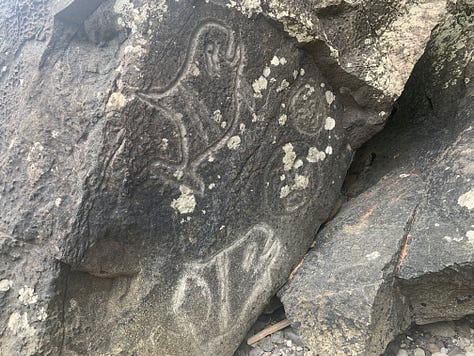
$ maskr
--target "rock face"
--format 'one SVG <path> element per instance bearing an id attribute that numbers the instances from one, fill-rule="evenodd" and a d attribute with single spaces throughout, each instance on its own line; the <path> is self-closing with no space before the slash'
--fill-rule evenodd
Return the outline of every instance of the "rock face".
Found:
<path id="1" fill-rule="evenodd" d="M 472 233 L 474 226 L 473 202 L 474 154 L 474 100 L 472 50 L 474 44 L 473 7 L 467 1 L 450 5 L 450 14 L 434 32 L 425 54 L 418 64 L 398 104 L 398 109 L 382 133 L 365 145 L 358 153 L 357 163 L 348 177 L 347 193 L 350 198 L 337 217 L 326 226 L 318 238 L 316 247 L 305 259 L 295 277 L 281 294 L 289 320 L 302 323 L 299 330 L 310 348 L 321 354 L 380 354 L 393 337 L 408 327 L 412 321 L 421 324 L 444 320 L 454 320 L 474 312 L 474 249 Z"/>
<path id="2" fill-rule="evenodd" d="M 226 1 L 28 1 L 6 1 L 0 10 L 1 55 L 0 154 L 0 288 L 1 354 L 96 354 L 231 355 L 265 304 L 302 257 L 321 223 L 326 220 L 340 190 L 353 150 L 379 129 L 398 94 L 368 79 L 367 72 L 353 72 L 350 68 L 348 41 L 333 48 L 327 34 L 336 40 L 346 29 L 336 27 L 347 15 L 356 20 L 360 4 L 331 3 L 315 8 L 311 16 L 327 22 L 307 33 L 298 27 L 313 22 L 302 15 L 310 8 L 297 0 L 290 12 L 285 2 Z M 410 42 L 409 70 L 423 51 L 429 30 L 436 24 L 445 7 L 438 2 L 423 24 L 424 33 Z M 379 10 L 367 18 L 381 27 L 402 20 L 404 16 Z M 367 32 L 353 27 L 351 33 L 363 42 Z M 382 71 L 391 81 L 400 73 Z M 381 72 L 378 66 L 368 70 L 374 76 Z M 328 22 L 336 16 L 335 28 Z"/>

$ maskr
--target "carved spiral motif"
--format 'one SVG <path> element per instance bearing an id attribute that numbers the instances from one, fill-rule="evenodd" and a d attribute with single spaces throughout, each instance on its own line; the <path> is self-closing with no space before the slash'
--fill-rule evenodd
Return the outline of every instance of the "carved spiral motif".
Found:
<path id="1" fill-rule="evenodd" d="M 325 101 L 325 97 L 318 85 L 309 83 L 305 83 L 297 87 L 290 98 L 288 108 L 288 117 L 294 124 L 297 130 L 301 133 L 312 136 L 316 135 L 321 131 L 328 113 L 328 106 Z"/>

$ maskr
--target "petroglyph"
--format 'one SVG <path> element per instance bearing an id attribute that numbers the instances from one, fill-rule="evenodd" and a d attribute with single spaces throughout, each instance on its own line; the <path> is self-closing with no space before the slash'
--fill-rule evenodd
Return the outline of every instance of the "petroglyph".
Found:
<path id="1" fill-rule="evenodd" d="M 309 83 L 303 83 L 295 88 L 291 94 L 288 104 L 288 117 L 293 123 L 296 129 L 301 133 L 308 135 L 314 136 L 318 134 L 324 126 L 328 116 L 329 106 L 326 102 L 325 94 L 323 93 L 318 85 Z"/>
<path id="2" fill-rule="evenodd" d="M 254 226 L 246 234 L 231 245 L 218 253 L 203 261 L 195 262 L 186 265 L 177 285 L 173 298 L 173 311 L 180 328 L 184 329 L 197 340 L 207 339 L 212 343 L 216 343 L 233 329 L 255 304 L 256 300 L 269 298 L 273 287 L 273 280 L 272 275 L 281 251 L 281 243 L 274 235 L 273 229 L 267 224 L 263 223 Z"/>
<path id="3" fill-rule="evenodd" d="M 238 120 L 241 109 L 242 96 L 241 94 L 244 48 L 236 39 L 233 31 L 223 23 L 217 20 L 207 20 L 195 28 L 190 37 L 184 61 L 174 79 L 166 85 L 153 87 L 145 91 L 137 91 L 137 97 L 154 108 L 158 116 L 156 120 L 167 123 L 167 143 L 168 155 L 161 155 L 148 169 L 152 171 L 157 170 L 156 176 L 172 181 L 178 186 L 186 186 L 196 194 L 203 195 L 205 184 L 197 172 L 200 165 L 224 147 L 234 134 L 239 125 Z"/>
<path id="4" fill-rule="evenodd" d="M 311 192 L 315 191 L 318 187 L 318 177 L 320 169 L 319 162 L 324 160 L 325 154 L 303 142 L 291 142 L 283 145 L 274 152 L 265 169 L 265 181 L 267 185 L 265 192 L 265 201 L 267 206 L 272 212 L 282 214 L 290 214 L 296 212 L 309 203 L 311 196 Z"/>

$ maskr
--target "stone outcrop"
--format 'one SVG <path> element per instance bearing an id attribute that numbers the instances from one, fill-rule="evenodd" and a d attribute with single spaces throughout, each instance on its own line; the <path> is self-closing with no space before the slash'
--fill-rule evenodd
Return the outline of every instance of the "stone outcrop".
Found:
<path id="1" fill-rule="evenodd" d="M 6 1 L 0 10 L 0 85 L 1 89 L 0 120 L 0 292 L 0 354 L 94 354 L 231 355 L 248 328 L 309 247 L 315 233 L 328 216 L 341 188 L 354 149 L 380 129 L 415 62 L 423 52 L 429 33 L 446 9 L 443 2 L 436 2 L 421 23 L 419 5 L 393 1 L 395 12 L 368 1 L 322 3 L 313 7 L 302 1 L 103 1 L 87 0 L 29 1 Z M 418 23 L 419 36 L 408 28 L 399 29 L 401 23 Z M 363 12 L 368 28 L 357 27 Z M 393 32 L 405 33 L 400 42 L 395 42 Z M 401 47 L 410 53 L 397 55 Z"/>
<path id="2" fill-rule="evenodd" d="M 299 330 L 310 348 L 321 354 L 379 355 L 397 334 L 405 330 L 412 322 L 423 324 L 444 320 L 454 320 L 474 312 L 473 180 L 474 176 L 474 104 L 472 49 L 474 45 L 473 6 L 466 1 L 450 4 L 450 13 L 433 34 L 425 54 L 417 65 L 393 116 L 381 134 L 362 147 L 346 180 L 348 200 L 339 213 L 322 231 L 313 250 L 307 256 L 294 278 L 282 292 L 282 300 L 289 319 L 300 326 Z"/>

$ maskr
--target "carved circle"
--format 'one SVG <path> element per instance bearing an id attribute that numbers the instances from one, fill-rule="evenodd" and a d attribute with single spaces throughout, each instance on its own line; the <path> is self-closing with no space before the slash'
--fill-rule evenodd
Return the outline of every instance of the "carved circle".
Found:
<path id="1" fill-rule="evenodd" d="M 314 193 L 318 189 L 319 183 L 320 165 L 316 162 L 309 162 L 307 158 L 310 145 L 304 142 L 291 142 L 292 150 L 295 154 L 295 158 L 290 170 L 287 163 L 285 170 L 284 158 L 287 154 L 283 148 L 289 143 L 279 146 L 273 153 L 265 168 L 264 182 L 265 186 L 265 201 L 267 208 L 277 215 L 288 215 L 296 213 L 309 204 Z"/>
<path id="2" fill-rule="evenodd" d="M 328 105 L 322 92 L 318 84 L 311 83 L 304 83 L 295 89 L 293 94 L 290 98 L 288 108 L 289 119 L 293 122 L 297 130 L 301 133 L 313 136 L 318 134 L 321 130 L 328 115 Z"/>

